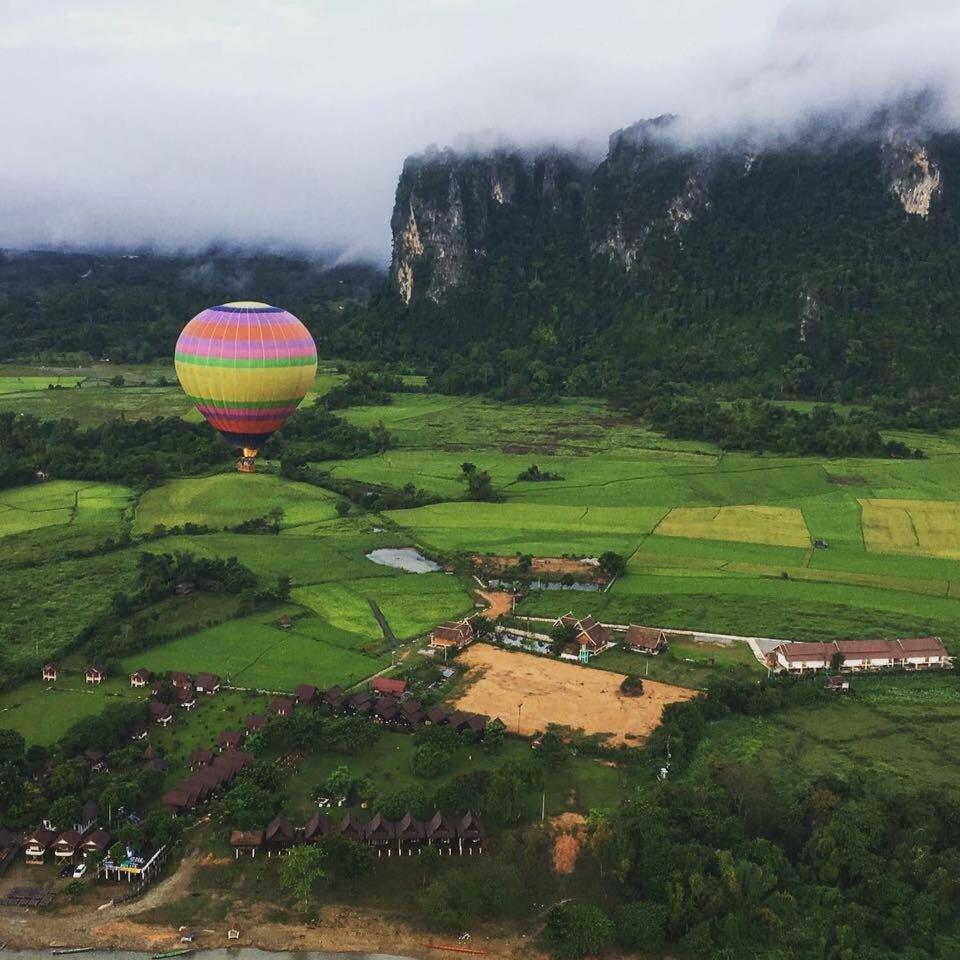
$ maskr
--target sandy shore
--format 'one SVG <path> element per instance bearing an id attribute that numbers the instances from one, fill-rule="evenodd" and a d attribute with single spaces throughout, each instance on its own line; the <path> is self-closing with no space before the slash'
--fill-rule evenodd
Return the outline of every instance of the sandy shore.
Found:
<path id="1" fill-rule="evenodd" d="M 240 940 L 227 941 L 227 923 L 219 929 L 198 929 L 192 946 L 198 949 L 210 949 L 231 946 L 255 947 L 277 952 L 328 951 L 353 951 L 401 955 L 426 960 L 464 955 L 456 952 L 432 948 L 430 944 L 457 944 L 456 937 L 433 936 L 387 921 L 375 914 L 344 907 L 331 907 L 321 911 L 316 925 L 278 924 L 240 918 L 236 920 L 241 932 Z M 172 928 L 140 923 L 133 917 L 110 917 L 111 910 L 70 907 L 54 914 L 0 907 L 0 941 L 12 949 L 46 949 L 52 946 L 93 946 L 98 948 L 159 952 L 180 947 L 179 938 Z M 525 938 L 488 938 L 475 933 L 466 946 L 487 956 L 523 960 L 548 960 Z"/>

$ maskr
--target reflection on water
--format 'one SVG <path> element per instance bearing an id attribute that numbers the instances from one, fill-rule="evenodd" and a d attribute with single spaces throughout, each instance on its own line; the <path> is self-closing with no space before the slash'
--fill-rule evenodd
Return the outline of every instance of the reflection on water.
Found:
<path id="1" fill-rule="evenodd" d="M 427 558 L 414 548 L 381 548 L 366 554 L 367 558 L 375 563 L 414 573 L 425 573 L 436 572 L 442 569 L 439 565 Z"/>

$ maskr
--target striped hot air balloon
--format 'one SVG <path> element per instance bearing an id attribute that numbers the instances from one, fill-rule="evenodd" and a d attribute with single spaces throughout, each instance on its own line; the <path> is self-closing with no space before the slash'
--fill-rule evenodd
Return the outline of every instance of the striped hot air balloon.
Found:
<path id="1" fill-rule="evenodd" d="M 281 308 L 257 302 L 245 301 L 214 306 L 199 313 L 183 329 L 176 344 L 175 367 L 181 386 L 207 421 L 233 445 L 243 448 L 243 458 L 237 466 L 243 471 L 252 471 L 254 459 L 259 449 L 296 408 L 313 382 L 317 366 L 316 347 L 310 333 L 296 317 Z"/>

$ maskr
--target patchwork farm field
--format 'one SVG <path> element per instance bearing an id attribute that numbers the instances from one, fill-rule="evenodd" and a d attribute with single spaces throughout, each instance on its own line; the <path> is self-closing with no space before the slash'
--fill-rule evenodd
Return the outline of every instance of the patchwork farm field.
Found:
<path id="1" fill-rule="evenodd" d="M 250 614 L 250 597 L 210 594 L 191 602 L 159 604 L 130 616 L 121 629 L 151 638 L 150 649 L 121 659 L 122 666 L 216 671 L 240 686 L 285 690 L 306 679 L 318 684 L 359 682 L 389 664 L 388 647 L 369 603 L 374 600 L 402 643 L 472 608 L 472 580 L 436 574 L 415 576 L 368 562 L 364 555 L 376 547 L 418 545 L 432 553 L 593 557 L 611 549 L 626 558 L 626 570 L 606 593 L 532 593 L 519 604 L 518 615 L 555 616 L 569 609 L 613 622 L 794 639 L 936 634 L 960 652 L 960 430 L 932 436 L 902 432 L 897 437 L 928 452 L 928 460 L 823 459 L 724 453 L 709 444 L 672 441 L 597 401 L 569 399 L 551 405 L 525 406 L 482 399 L 401 393 L 388 405 L 350 407 L 337 413 L 360 427 L 383 422 L 394 444 L 382 455 L 314 464 L 316 471 L 396 489 L 410 484 L 443 502 L 380 514 L 351 506 L 347 517 L 337 515 L 338 493 L 282 478 L 276 464 L 263 464 L 256 475 L 219 474 L 170 480 L 139 492 L 115 485 L 59 480 L 0 492 L 0 603 L 0 678 L 63 653 L 86 630 L 107 643 L 121 628 L 110 616 L 116 593 L 136 595 L 141 551 L 239 559 L 267 588 L 288 577 L 293 587 L 288 604 Z M 92 367 L 73 370 L 10 369 L 0 383 L 0 409 L 97 423 L 119 416 L 195 415 L 166 368 Z M 650 679 L 699 686 L 726 672 L 757 673 L 749 654 L 680 644 L 667 656 L 642 663 L 616 650 L 595 662 L 596 671 L 649 672 Z M 500 502 L 468 502 L 462 464 L 488 471 Z M 282 518 L 278 534 L 240 534 L 229 528 L 274 511 Z M 191 523 L 211 530 L 144 540 L 145 534 Z M 344 378 L 332 370 L 317 377 L 317 397 Z M 556 479 L 536 481 L 518 479 L 533 463 Z M 294 628 L 283 632 L 273 623 L 282 609 L 294 615 Z M 22 707 L 26 726 L 42 722 L 42 709 Z M 83 691 L 57 695 L 86 705 L 99 703 Z M 124 375 L 125 387 L 108 385 L 114 375 Z M 68 389 L 45 389 L 59 378 Z"/>

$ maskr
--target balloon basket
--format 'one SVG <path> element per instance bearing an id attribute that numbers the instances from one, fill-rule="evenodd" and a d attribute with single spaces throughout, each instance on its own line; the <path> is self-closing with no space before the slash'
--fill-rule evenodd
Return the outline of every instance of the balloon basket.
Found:
<path id="1" fill-rule="evenodd" d="M 237 460 L 236 468 L 239 473 L 255 473 L 255 458 L 251 457 L 242 457 Z"/>

